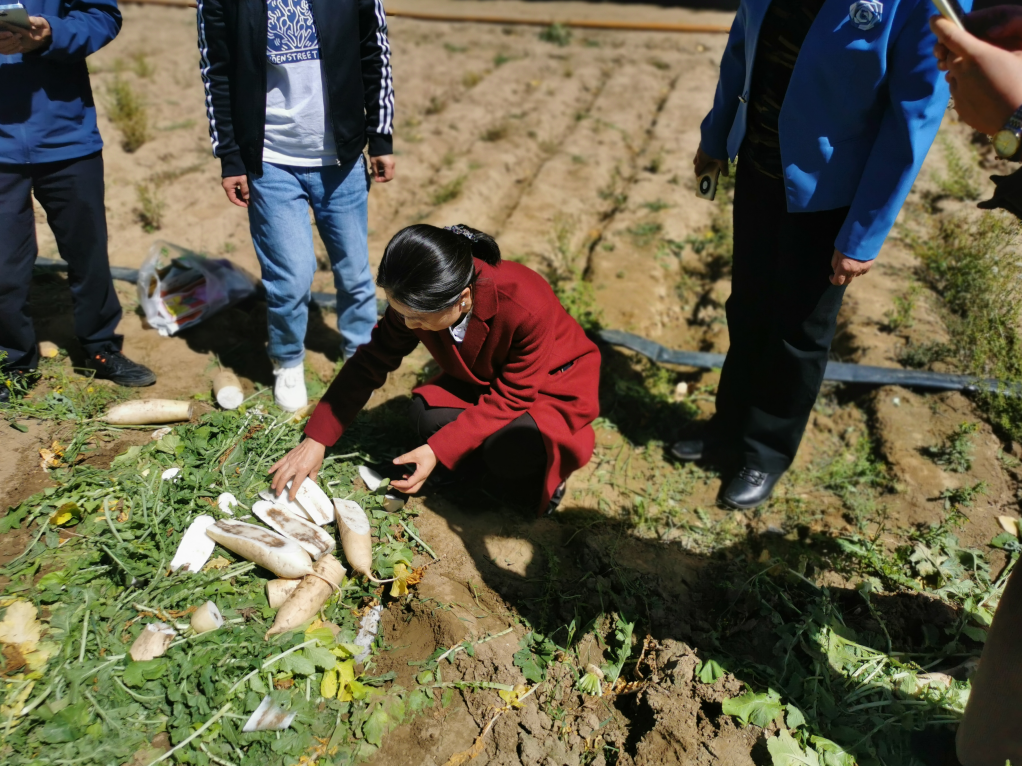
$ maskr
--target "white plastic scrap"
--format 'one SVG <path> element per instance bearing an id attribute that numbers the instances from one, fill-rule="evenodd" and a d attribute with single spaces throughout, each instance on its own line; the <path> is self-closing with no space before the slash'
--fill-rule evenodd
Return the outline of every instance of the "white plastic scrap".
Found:
<path id="1" fill-rule="evenodd" d="M 183 567 L 190 572 L 199 572 L 211 556 L 216 542 L 206 535 L 206 530 L 217 521 L 209 515 L 200 515 L 194 519 L 184 534 L 174 557 L 170 563 L 171 570 L 176 571 Z"/>
<path id="2" fill-rule="evenodd" d="M 165 481 L 173 480 L 180 474 L 181 468 L 177 466 L 166 469 L 161 475 L 161 479 Z"/>
<path id="3" fill-rule="evenodd" d="M 242 732 L 285 730 L 290 726 L 298 712 L 287 713 L 281 706 L 274 703 L 268 694 L 252 714 L 244 726 Z"/>
<path id="4" fill-rule="evenodd" d="M 359 632 L 354 643 L 358 646 L 362 647 L 362 651 L 354 658 L 356 663 L 363 663 L 370 653 L 370 648 L 378 633 L 380 621 L 383 609 L 382 605 L 376 605 L 370 609 L 368 613 L 362 619 Z"/>
<path id="5" fill-rule="evenodd" d="M 232 508 L 240 504 L 232 493 L 225 492 L 220 494 L 217 499 L 217 504 L 220 511 L 222 513 L 233 516 Z"/>
<path id="6" fill-rule="evenodd" d="M 370 491 L 374 492 L 380 487 L 384 477 L 372 469 L 363 465 L 358 468 L 359 475 L 362 479 Z"/>

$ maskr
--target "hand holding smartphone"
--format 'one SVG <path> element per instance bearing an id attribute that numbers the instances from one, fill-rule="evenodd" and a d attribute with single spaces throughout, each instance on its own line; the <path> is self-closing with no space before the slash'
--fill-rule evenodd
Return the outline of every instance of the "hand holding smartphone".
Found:
<path id="1" fill-rule="evenodd" d="M 28 14 L 21 2 L 13 4 L 0 4 L 0 22 L 13 26 L 28 29 L 31 27 Z"/>

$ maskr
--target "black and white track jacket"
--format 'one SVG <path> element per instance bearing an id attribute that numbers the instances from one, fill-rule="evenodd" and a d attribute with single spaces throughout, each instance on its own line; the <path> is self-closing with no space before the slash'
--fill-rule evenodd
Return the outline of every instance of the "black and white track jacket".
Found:
<path id="1" fill-rule="evenodd" d="M 262 175 L 262 157 L 265 127 L 267 67 L 267 12 L 265 0 L 198 0 L 198 41 L 213 154 L 222 160 L 222 176 Z M 339 163 L 350 161 L 361 153 L 368 142 L 370 156 L 393 154 L 394 95 L 386 19 L 382 0 L 309 0 L 317 32 L 331 118 Z"/>

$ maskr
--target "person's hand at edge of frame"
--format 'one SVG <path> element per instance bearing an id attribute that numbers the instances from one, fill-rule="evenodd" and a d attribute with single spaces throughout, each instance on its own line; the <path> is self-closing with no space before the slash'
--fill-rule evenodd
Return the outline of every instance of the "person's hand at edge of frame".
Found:
<path id="1" fill-rule="evenodd" d="M 830 278 L 831 283 L 838 286 L 849 285 L 855 278 L 867 275 L 873 264 L 873 260 L 861 261 L 846 256 L 839 251 L 835 249 L 832 259 L 832 266 L 833 272 Z"/>
<path id="2" fill-rule="evenodd" d="M 410 476 L 406 474 L 402 479 L 390 481 L 390 486 L 402 492 L 409 494 L 416 494 L 421 488 L 438 463 L 437 459 L 430 445 L 425 444 L 393 460 L 394 465 L 415 465 L 415 470 Z"/>
<path id="3" fill-rule="evenodd" d="M 238 176 L 230 176 L 222 178 L 222 186 L 226 194 L 229 201 L 240 207 L 247 208 L 249 201 L 250 193 L 247 175 L 240 175 Z"/>
<path id="4" fill-rule="evenodd" d="M 380 156 L 370 157 L 370 166 L 373 181 L 377 183 L 386 183 L 392 180 L 395 176 L 395 172 L 396 164 L 394 155 L 382 155 Z"/>
<path id="5" fill-rule="evenodd" d="M 939 42 L 934 47 L 934 54 L 938 61 L 938 68 L 945 72 L 956 111 L 963 122 L 990 136 L 1001 130 L 1009 118 L 1022 103 L 1022 53 L 1014 53 L 982 40 L 956 26 L 944 18 L 937 16 L 930 19 L 930 24 Z"/>
<path id="6" fill-rule="evenodd" d="M 30 28 L 23 28 L 0 21 L 0 55 L 26 54 L 49 45 L 52 35 L 51 27 L 46 19 L 42 17 L 29 16 Z"/>
<path id="7" fill-rule="evenodd" d="M 700 144 L 697 150 L 693 160 L 694 171 L 697 178 L 711 172 L 715 169 L 719 169 L 720 173 L 725 176 L 729 176 L 729 165 L 727 160 L 722 160 L 711 157 L 705 153 Z"/>
<path id="8" fill-rule="evenodd" d="M 306 477 L 316 481 L 324 459 L 326 446 L 309 437 L 305 437 L 303 441 L 279 460 L 269 469 L 269 473 L 274 477 L 271 485 L 274 494 L 278 496 L 286 489 L 288 481 L 292 482 L 289 498 L 293 501 L 300 486 Z"/>

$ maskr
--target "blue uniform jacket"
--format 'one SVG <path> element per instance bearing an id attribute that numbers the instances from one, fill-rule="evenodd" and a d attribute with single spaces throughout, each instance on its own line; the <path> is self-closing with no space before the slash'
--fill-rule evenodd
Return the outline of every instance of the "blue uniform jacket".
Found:
<path id="1" fill-rule="evenodd" d="M 935 41 L 927 21 L 936 12 L 930 0 L 888 0 L 852 3 L 847 0 L 825 0 L 800 50 L 779 117 L 779 135 L 788 211 L 807 212 L 851 206 L 834 248 L 856 260 L 874 260 L 882 246 L 934 140 L 949 99 L 948 87 L 931 52 Z M 709 156 L 736 158 L 745 133 L 748 101 L 758 37 L 770 0 L 742 0 L 725 47 L 713 107 L 701 125 L 701 146 Z M 972 0 L 961 0 L 967 11 Z"/>
<path id="2" fill-rule="evenodd" d="M 20 0 L 30 16 L 43 16 L 52 29 L 52 40 L 46 48 L 24 55 L 0 56 L 0 163 L 23 164 L 50 162 L 82 157 L 100 150 L 102 143 L 96 122 L 95 105 L 85 58 L 116 38 L 121 26 L 121 16 L 115 0 Z"/>

